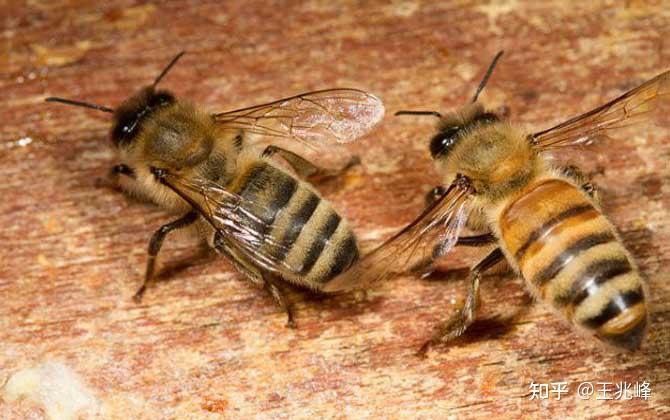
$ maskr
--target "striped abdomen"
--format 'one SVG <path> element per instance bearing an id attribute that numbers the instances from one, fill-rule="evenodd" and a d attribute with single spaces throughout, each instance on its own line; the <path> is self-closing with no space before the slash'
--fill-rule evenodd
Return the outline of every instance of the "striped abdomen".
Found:
<path id="1" fill-rule="evenodd" d="M 295 272 L 284 274 L 286 280 L 318 290 L 331 279 L 348 268 L 359 256 L 356 240 L 346 221 L 339 216 L 329 203 L 321 198 L 304 182 L 263 161 L 257 161 L 246 167 L 232 184 L 231 190 L 256 204 L 254 211 L 267 227 L 266 231 L 280 247 L 265 245 L 265 250 L 279 260 L 287 262 L 289 266 L 295 267 Z"/>
<path id="2" fill-rule="evenodd" d="M 647 311 L 643 285 L 635 264 L 618 238 L 612 225 L 594 206 L 590 198 L 579 188 L 563 180 L 553 179 L 539 182 L 528 187 L 521 197 L 507 205 L 500 217 L 501 240 L 526 281 L 536 294 L 565 314 L 573 324 L 594 332 L 598 338 L 610 344 L 627 349 L 637 349 L 643 338 L 647 321 Z"/>

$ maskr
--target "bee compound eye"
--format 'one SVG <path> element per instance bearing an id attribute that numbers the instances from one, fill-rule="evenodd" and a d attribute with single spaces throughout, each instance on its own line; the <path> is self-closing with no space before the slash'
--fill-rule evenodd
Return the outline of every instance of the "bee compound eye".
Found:
<path id="1" fill-rule="evenodd" d="M 438 133 L 431 139 L 430 148 L 431 156 L 434 158 L 445 156 L 454 146 L 459 136 L 461 128 L 460 126 L 454 126 L 443 130 Z"/>

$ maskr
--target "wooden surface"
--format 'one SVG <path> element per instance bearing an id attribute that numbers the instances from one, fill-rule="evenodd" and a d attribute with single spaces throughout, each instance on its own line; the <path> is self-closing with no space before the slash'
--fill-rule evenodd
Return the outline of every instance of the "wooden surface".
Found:
<path id="1" fill-rule="evenodd" d="M 414 355 L 437 321 L 446 317 L 463 294 L 463 270 L 428 281 L 400 276 L 365 294 L 326 298 L 295 290 L 298 330 L 285 329 L 285 318 L 262 291 L 250 285 L 221 258 L 198 258 L 192 240 L 169 241 L 163 254 L 164 278 L 138 306 L 130 299 L 143 274 L 148 238 L 169 216 L 95 184 L 115 161 L 107 136 L 108 114 L 43 103 L 45 96 L 61 95 L 113 106 L 147 82 L 182 48 L 189 52 L 162 85 L 213 110 L 227 110 L 312 89 L 351 85 L 371 91 L 384 99 L 389 114 L 375 133 L 345 151 L 360 154 L 365 165 L 341 182 L 324 186 L 323 192 L 351 222 L 365 250 L 371 248 L 414 217 L 420 209 L 424 192 L 437 182 L 426 148 L 433 126 L 429 118 L 392 118 L 396 109 L 450 109 L 465 103 L 494 52 L 507 50 L 483 97 L 491 106 L 509 105 L 513 119 L 539 129 L 599 104 L 670 67 L 670 6 L 663 1 L 545 2 L 465 2 L 399 1 L 376 5 L 352 2 L 172 1 L 162 5 L 129 1 L 100 6 L 83 0 L 10 2 L 0 5 L 0 102 L 2 177 L 0 193 L 0 418 L 65 418 L 71 404 L 83 418 L 226 418 L 405 417 L 620 417 L 657 418 L 670 415 L 670 225 L 667 218 L 670 201 L 670 118 L 581 159 L 600 187 L 605 208 L 648 278 L 652 324 L 643 351 L 633 355 L 615 355 L 572 331 L 547 308 L 531 301 L 519 280 L 508 274 L 488 277 L 483 283 L 481 319 L 455 344 L 432 349 L 425 360 Z M 652 398 L 621 401 L 577 398 L 576 387 L 583 382 L 650 382 Z M 531 383 L 568 382 L 569 394 L 540 401 L 529 399 Z M 446 264 L 462 270 L 482 256 L 481 251 L 457 251 Z"/>

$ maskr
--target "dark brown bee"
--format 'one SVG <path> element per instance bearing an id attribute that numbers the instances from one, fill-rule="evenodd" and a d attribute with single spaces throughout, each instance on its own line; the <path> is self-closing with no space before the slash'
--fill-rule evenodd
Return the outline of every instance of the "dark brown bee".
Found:
<path id="1" fill-rule="evenodd" d="M 156 257 L 167 234 L 176 229 L 191 227 L 219 253 L 225 256 L 252 281 L 265 287 L 288 315 L 290 326 L 293 322 L 289 305 L 282 290 L 280 280 L 286 281 L 318 291 L 334 277 L 348 268 L 359 256 L 356 240 L 347 222 L 304 179 L 338 175 L 350 165 L 338 171 L 320 168 L 293 152 L 270 144 L 261 154 L 253 147 L 255 137 L 290 138 L 310 146 L 350 142 L 366 134 L 384 115 L 383 105 L 375 96 L 356 89 L 331 89 L 306 93 L 260 105 L 221 113 L 208 113 L 188 101 L 179 100 L 170 91 L 157 89 L 158 83 L 184 53 L 179 53 L 152 83 L 114 109 L 88 103 L 52 97 L 45 100 L 90 108 L 114 114 L 110 138 L 120 155 L 120 163 L 112 169 L 124 191 L 144 197 L 171 212 L 181 214 L 178 219 L 161 227 L 151 238 L 145 280 L 134 297 L 139 300 L 153 277 Z M 270 157 L 280 155 L 295 171 L 299 179 L 273 163 Z"/>
<path id="2" fill-rule="evenodd" d="M 670 72 L 663 73 L 602 106 L 549 129 L 529 135 L 476 101 L 491 74 L 501 52 L 496 56 L 470 104 L 458 112 L 446 115 L 431 111 L 401 111 L 396 114 L 434 115 L 439 118 L 438 131 L 430 141 L 430 151 L 446 188 L 438 187 L 433 191 L 429 206 L 415 221 L 363 259 L 352 269 L 327 285 L 325 291 L 347 290 L 427 261 L 431 262 L 449 252 L 455 245 L 472 246 L 497 245 L 495 249 L 471 270 L 467 299 L 457 315 L 440 326 L 433 338 L 422 347 L 422 353 L 431 344 L 459 336 L 474 321 L 479 303 L 479 281 L 482 272 L 504 259 L 523 278 L 533 295 L 550 305 L 574 326 L 617 348 L 635 350 L 641 345 L 648 322 L 647 291 L 634 259 L 624 246 L 615 228 L 602 213 L 593 187 L 574 167 L 562 168 L 548 158 L 547 152 L 598 141 L 613 131 L 649 116 L 661 100 L 667 100 L 670 93 Z M 458 236 L 466 223 L 470 229 L 484 231 L 478 236 Z"/>

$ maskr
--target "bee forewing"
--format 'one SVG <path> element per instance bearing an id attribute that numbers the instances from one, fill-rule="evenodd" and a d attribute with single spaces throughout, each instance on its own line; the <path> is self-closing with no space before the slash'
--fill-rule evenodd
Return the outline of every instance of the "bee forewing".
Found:
<path id="1" fill-rule="evenodd" d="M 469 187 L 464 187 L 453 183 L 447 192 L 410 224 L 394 236 L 359 260 L 349 269 L 325 285 L 323 292 L 334 292 L 363 288 L 372 283 L 380 281 L 394 274 L 404 272 L 420 263 L 427 261 L 432 261 L 451 251 L 455 245 L 467 218 L 466 205 L 470 192 Z"/>
<path id="2" fill-rule="evenodd" d="M 599 107 L 579 116 L 573 118 L 549 129 L 533 134 L 532 137 L 534 144 L 542 150 L 581 145 L 595 143 L 602 139 L 609 138 L 612 131 L 637 124 L 648 120 L 659 114 L 661 110 L 667 107 L 670 102 L 670 70 L 659 75 L 613 100 Z"/>
<path id="3" fill-rule="evenodd" d="M 280 274 L 298 272 L 300 268 L 291 266 L 288 262 L 278 259 L 274 256 L 290 251 L 269 233 L 271 226 L 255 215 L 259 213 L 257 204 L 237 194 L 231 192 L 216 183 L 202 179 L 188 180 L 179 177 L 171 176 L 168 185 L 191 204 L 203 217 L 224 239 L 224 243 L 241 253 L 250 261 L 266 270 Z"/>
<path id="4" fill-rule="evenodd" d="M 223 129 L 243 130 L 264 136 L 293 138 L 310 146 L 322 146 L 323 144 L 351 142 L 364 135 L 383 118 L 385 110 L 381 100 L 374 95 L 355 89 L 331 89 L 306 93 L 260 105 L 212 115 Z"/>

